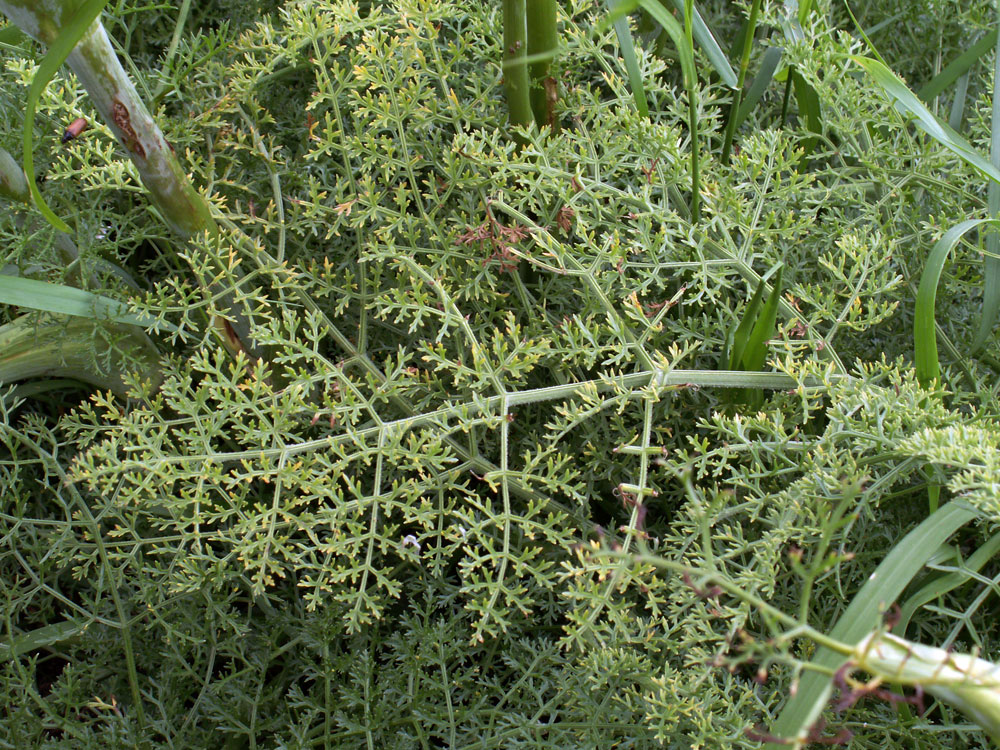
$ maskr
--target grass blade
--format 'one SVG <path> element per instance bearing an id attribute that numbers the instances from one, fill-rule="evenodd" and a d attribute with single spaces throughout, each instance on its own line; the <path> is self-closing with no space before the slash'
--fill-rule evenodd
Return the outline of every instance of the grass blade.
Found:
<path id="1" fill-rule="evenodd" d="M 728 356 L 728 366 L 730 370 L 741 370 L 748 341 L 758 316 L 762 301 L 765 284 L 763 278 L 754 293 L 738 325 L 730 336 L 731 340 Z"/>
<path id="2" fill-rule="evenodd" d="M 992 332 L 995 323 L 1000 312 L 1000 235 L 995 227 L 987 228 L 985 246 L 983 296 L 982 312 L 979 328 L 972 344 L 972 350 L 977 351 L 981 349 Z M 1000 92 L 996 89 L 1000 81 L 1000 37 L 998 37 L 998 46 L 995 58 L 991 129 L 991 164 L 1000 171 Z M 988 186 L 988 210 L 990 217 L 997 217 L 1000 212 L 1000 183 L 991 180 Z M 1000 4 L 997 13 L 1000 26 Z"/>
<path id="3" fill-rule="evenodd" d="M 922 100 L 929 103 L 963 75 L 978 61 L 985 56 L 996 46 L 998 38 L 997 30 L 993 29 L 971 47 L 950 63 L 918 92 L 917 96 Z"/>
<path id="4" fill-rule="evenodd" d="M 19 277 L 0 275 L 0 303 L 13 305 L 24 308 L 93 319 L 107 319 L 115 322 L 176 332 L 176 326 L 156 320 L 146 315 L 130 312 L 124 303 L 107 297 L 72 287 Z"/>
<path id="5" fill-rule="evenodd" d="M 893 71 L 879 61 L 861 56 L 851 58 L 860 65 L 895 101 L 897 108 L 907 115 L 915 119 L 916 124 L 929 136 L 978 171 L 988 179 L 1000 182 L 1000 170 L 980 154 L 960 135 L 947 125 L 941 122 Z"/>
<path id="6" fill-rule="evenodd" d="M 762 370 L 767 356 L 767 342 L 774 334 L 781 291 L 783 267 L 778 266 L 777 275 L 766 301 L 761 305 L 766 278 L 762 278 L 740 325 L 733 337 L 733 356 L 739 356 L 730 366 L 749 372 L 758 372 Z M 759 407 L 763 402 L 763 396 L 759 389 L 745 389 L 738 395 L 738 400 L 752 407 Z"/>
<path id="7" fill-rule="evenodd" d="M 22 43 L 27 40 L 27 36 L 12 23 L 0 28 L 0 45 L 14 45 Z"/>
<path id="8" fill-rule="evenodd" d="M 741 52 L 738 78 L 728 115 L 728 120 L 725 133 L 721 161 L 723 165 L 729 165 L 732 144 L 737 124 L 737 116 L 739 111 L 754 38 L 756 31 L 757 21 L 761 5 L 761 0 L 753 0 L 742 34 L 743 42 Z"/>
<path id="9" fill-rule="evenodd" d="M 630 28 L 627 17 L 621 16 L 615 19 L 613 24 L 623 61 L 625 65 L 631 89 L 638 113 L 646 119 L 649 115 L 648 104 L 643 81 L 639 67 Z M 618 5 L 617 0 L 609 0 L 608 5 L 609 10 L 613 15 Z"/>
<path id="10" fill-rule="evenodd" d="M 805 35 L 798 18 L 798 10 L 799 8 L 797 0 L 783 0 L 784 13 L 779 13 L 779 23 L 782 29 L 784 36 L 792 43 L 805 40 Z"/>
<path id="11" fill-rule="evenodd" d="M 23 654 L 38 650 L 46 647 L 64 643 L 81 634 L 86 630 L 86 625 L 70 620 L 50 624 L 27 632 L 15 635 L 0 642 L 0 659 L 8 660 L 16 658 Z"/>
<path id="12" fill-rule="evenodd" d="M 957 132 L 960 132 L 967 99 L 970 77 L 967 73 L 958 79 L 955 88 L 954 98 L 949 117 L 949 126 Z"/>
<path id="13" fill-rule="evenodd" d="M 813 10 L 814 0 L 800 0 L 798 12 L 798 20 L 800 24 L 804 24 L 808 16 Z"/>
<path id="14" fill-rule="evenodd" d="M 691 220 L 694 225 L 700 221 L 700 155 L 698 105 L 698 80 L 696 70 L 694 66 L 694 40 L 693 31 L 695 10 L 693 0 L 684 0 L 684 26 L 686 47 L 691 56 L 690 77 L 685 78 L 688 102 L 688 121 L 691 155 L 690 164 L 692 180 L 691 195 Z"/>
<path id="15" fill-rule="evenodd" d="M 88 0 L 80 6 L 62 27 L 58 36 L 49 46 L 48 50 L 33 78 L 26 100 L 23 133 L 23 157 L 22 161 L 29 189 L 39 211 L 48 222 L 61 231 L 71 233 L 70 228 L 49 208 L 37 187 L 33 166 L 33 136 L 35 111 L 42 92 L 77 44 L 100 14 L 108 0 Z"/>
<path id="16" fill-rule="evenodd" d="M 793 86 L 799 109 L 799 116 L 805 128 L 811 133 L 822 134 L 822 122 L 820 110 L 820 102 L 818 94 L 812 86 L 794 68 L 790 73 L 792 77 Z M 813 150 L 817 141 L 817 137 L 811 137 L 803 141 L 802 147 L 806 156 Z"/>
<path id="17" fill-rule="evenodd" d="M 841 616 L 829 635 L 831 639 L 853 645 L 877 628 L 884 608 L 894 602 L 926 562 L 953 533 L 977 516 L 976 511 L 966 505 L 954 501 L 945 505 L 900 540 L 877 568 Z M 812 663 L 831 672 L 829 674 L 813 671 L 804 674 L 794 695 L 781 712 L 772 730 L 777 737 L 793 739 L 796 749 L 805 746 L 804 738 L 828 702 L 832 691 L 832 674 L 846 661 L 846 657 L 827 648 L 819 648 Z M 787 745 L 771 742 L 764 746 L 768 750 L 783 750 Z"/>
<path id="18" fill-rule="evenodd" d="M 936 339 L 935 316 L 936 290 L 946 261 L 951 251 L 968 231 L 992 220 L 988 219 L 966 220 L 948 230 L 934 246 L 929 254 L 926 265 L 921 277 L 916 299 L 914 319 L 914 343 L 916 372 L 919 382 L 926 386 L 938 379 L 940 372 Z"/>
<path id="19" fill-rule="evenodd" d="M 1000 552 L 1000 533 L 992 537 L 975 551 L 964 563 L 960 564 L 961 570 L 941 576 L 922 587 L 908 599 L 901 609 L 898 621 L 892 630 L 899 636 L 905 635 L 906 628 L 917 609 L 971 580 L 971 573 L 977 572 L 996 555 Z"/>
<path id="20" fill-rule="evenodd" d="M 774 335 L 777 316 L 778 304 L 781 295 L 783 267 L 779 267 L 770 293 L 759 317 L 756 321 L 746 343 L 743 355 L 742 369 L 753 372 L 760 371 L 765 363 L 767 352 L 767 341 Z M 764 286 L 763 279 L 758 290 Z"/>
<path id="21" fill-rule="evenodd" d="M 726 55 L 721 48 L 696 7 L 692 7 L 693 25 L 693 36 L 715 70 L 725 84 L 731 88 L 737 88 L 737 77 Z M 675 8 L 683 15 L 685 11 L 685 0 L 671 0 Z"/>
<path id="22" fill-rule="evenodd" d="M 638 0 L 638 4 L 664 29 L 671 38 L 677 50 L 682 69 L 683 76 L 686 83 L 697 80 L 693 52 L 686 40 L 686 35 L 681 23 L 656 0 Z M 734 73 L 733 78 L 734 84 L 736 79 Z"/>
<path id="23" fill-rule="evenodd" d="M 780 46 L 767 49 L 763 56 L 760 69 L 751 82 L 750 86 L 740 105 L 736 118 L 735 127 L 742 125 L 769 87 L 783 55 L 784 50 Z"/>
<path id="24" fill-rule="evenodd" d="M 686 29 L 656 0 L 639 0 L 639 4 L 670 36 L 678 52 L 689 105 L 689 127 L 691 143 L 691 167 L 692 177 L 691 200 L 691 223 L 698 223 L 700 215 L 700 173 L 698 137 L 697 108 L 698 81 L 692 45 L 689 35 L 693 34 L 693 24 L 688 24 Z M 693 7 L 691 0 L 687 0 L 686 9 L 690 11 L 693 21 Z"/>

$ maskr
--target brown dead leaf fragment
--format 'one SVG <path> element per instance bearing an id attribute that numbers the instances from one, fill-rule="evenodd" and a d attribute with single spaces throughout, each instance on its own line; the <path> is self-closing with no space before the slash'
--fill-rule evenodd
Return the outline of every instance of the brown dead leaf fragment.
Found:
<path id="1" fill-rule="evenodd" d="M 563 232 L 568 234 L 571 231 L 576 213 L 570 206 L 564 206 L 557 211 L 556 222 L 557 224 Z"/>

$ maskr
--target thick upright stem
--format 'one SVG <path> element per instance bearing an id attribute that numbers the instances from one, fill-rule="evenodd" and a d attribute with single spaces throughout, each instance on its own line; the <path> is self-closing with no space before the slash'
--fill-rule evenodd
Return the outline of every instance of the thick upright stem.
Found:
<path id="1" fill-rule="evenodd" d="M 557 126 L 554 109 L 557 96 L 556 82 L 549 74 L 551 59 L 556 52 L 558 41 L 556 20 L 557 0 L 526 0 L 527 54 L 529 58 L 541 55 L 547 56 L 529 63 L 530 91 L 530 104 L 536 124 L 540 127 L 547 125 L 555 132 Z"/>
<path id="2" fill-rule="evenodd" d="M 106 123 L 129 154 L 139 173 L 142 182 L 166 223 L 180 238 L 187 239 L 205 231 L 214 236 L 218 231 L 208 203 L 194 188 L 117 58 L 103 26 L 98 19 L 88 30 L 66 61 L 87 90 Z M 52 44 L 80 6 L 79 0 L 0 0 L 0 10 L 17 26 L 42 43 Z M 232 322 L 215 317 L 213 323 L 227 349 L 234 353 L 245 349 L 244 343 L 249 341 L 249 316 L 234 309 L 232 294 L 213 287 L 212 293 L 220 296 L 228 307 Z M 203 275 L 203 279 L 225 275 L 227 270 L 220 261 Z"/>
<path id="3" fill-rule="evenodd" d="M 504 62 L 503 78 L 507 101 L 511 126 L 530 127 L 533 117 L 529 94 L 530 90 L 528 68 L 526 61 L 527 49 L 526 0 L 503 0 L 504 46 L 503 58 Z"/>
<path id="4" fill-rule="evenodd" d="M 216 228 L 207 203 L 193 188 L 167 142 L 137 93 L 134 86 L 119 62 L 100 20 L 94 22 L 66 60 L 85 88 L 108 126 L 128 152 L 139 172 L 142 181 L 170 227 L 184 239 L 206 230 L 214 233 Z M 48 46 L 55 40 L 80 4 L 79 0 L 0 0 L 0 10 L 27 34 Z"/>
<path id="5" fill-rule="evenodd" d="M 91 28 L 67 59 L 67 63 L 81 81 L 109 127 L 129 153 L 151 198 L 172 230 L 181 237 L 187 238 L 206 230 L 213 234 L 218 231 L 206 201 L 189 182 L 173 151 L 137 93 L 134 86 L 117 59 L 103 26 L 98 23 Z"/>

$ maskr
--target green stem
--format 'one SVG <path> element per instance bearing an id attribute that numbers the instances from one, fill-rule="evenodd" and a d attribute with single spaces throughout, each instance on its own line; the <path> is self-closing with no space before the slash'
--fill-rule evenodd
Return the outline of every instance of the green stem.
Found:
<path id="1" fill-rule="evenodd" d="M 504 28 L 503 43 L 504 47 L 503 56 L 504 63 L 503 78 L 511 126 L 529 128 L 533 120 L 529 91 L 530 91 L 528 69 L 526 61 L 527 49 L 526 0 L 503 0 L 503 18 Z M 518 136 L 519 141 L 524 140 Z"/>
<path id="2" fill-rule="evenodd" d="M 218 232 L 207 202 L 192 186 L 169 145 L 119 62 L 103 26 L 99 22 L 90 29 L 67 59 L 67 63 L 81 81 L 108 126 L 128 152 L 140 175 L 141 180 L 169 227 L 182 238 L 189 238 L 205 230 L 214 235 Z"/>
<path id="3" fill-rule="evenodd" d="M 536 125 L 541 128 L 547 124 L 554 133 L 557 127 L 554 109 L 556 98 L 556 82 L 549 75 L 550 64 L 558 45 L 556 18 L 557 5 L 556 0 L 526 0 L 527 56 L 533 58 L 539 55 L 549 55 L 529 63 L 530 91 L 530 104 Z"/>
<path id="4" fill-rule="evenodd" d="M 114 344 L 94 335 L 100 324 L 87 318 L 72 316 L 51 316 L 40 320 L 36 314 L 26 314 L 0 327 L 0 384 L 41 377 L 67 377 L 113 391 L 124 399 L 130 394 L 123 377 L 130 364 L 127 358 L 134 358 L 141 366 L 143 378 L 149 380 L 155 390 L 162 378 L 158 363 L 159 354 L 150 338 L 137 326 L 107 323 L 114 338 Z"/>
<path id="5" fill-rule="evenodd" d="M 737 86 L 733 96 L 733 100 L 730 108 L 721 160 L 723 165 L 729 164 L 732 145 L 736 127 L 737 117 L 742 98 L 743 89 L 749 64 L 749 60 L 756 29 L 757 21 L 762 0 L 753 0 L 746 26 L 740 63 Z"/>
<path id="6" fill-rule="evenodd" d="M 182 2 L 175 25 L 173 34 L 161 66 L 161 71 L 166 71 L 176 53 L 189 13 L 191 4 L 191 0 L 182 0 Z"/>
<path id="7" fill-rule="evenodd" d="M 169 228 L 184 240 L 205 232 L 214 237 L 219 233 L 207 200 L 196 191 L 118 59 L 102 24 L 96 20 L 65 59 L 84 87 L 107 125 L 127 151 L 138 172 L 143 185 Z M 29 35 L 46 44 L 53 44 L 79 5 L 75 0 L 50 0 L 44 4 L 33 0 L 0 0 L 0 11 Z M 201 271 L 202 284 L 221 300 L 231 320 L 213 316 L 212 323 L 224 345 L 233 355 L 245 350 L 249 344 L 249 311 L 237 310 L 233 293 L 218 289 L 218 279 L 234 276 L 234 272 L 219 257 L 211 268 Z"/>
<path id="8" fill-rule="evenodd" d="M 794 67 L 790 67 L 787 71 L 787 75 L 785 89 L 783 95 L 782 105 L 779 124 L 782 128 L 786 124 L 788 111 L 789 109 Z"/>
<path id="9" fill-rule="evenodd" d="M 689 105 L 689 127 L 691 142 L 691 161 L 692 183 L 691 208 L 691 224 L 697 224 L 700 219 L 700 168 L 697 93 L 697 81 L 696 74 L 692 72 L 687 77 L 686 85 Z M 686 39 L 689 50 L 693 50 L 693 0 L 685 0 L 684 19 Z"/>

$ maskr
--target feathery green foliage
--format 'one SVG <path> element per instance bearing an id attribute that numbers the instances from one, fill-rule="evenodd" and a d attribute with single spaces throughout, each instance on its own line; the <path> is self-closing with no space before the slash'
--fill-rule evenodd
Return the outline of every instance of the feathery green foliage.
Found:
<path id="1" fill-rule="evenodd" d="M 0 214 L 3 265 L 120 300 L 128 284 L 103 260 L 142 282 L 136 310 L 160 324 L 162 384 L 143 392 L 141 362 L 127 382 L 131 398 L 11 389 L 0 395 L 0 569 L 3 577 L 0 700 L 8 708 L 0 739 L 9 746 L 290 747 L 755 747 L 791 726 L 798 743 L 851 728 L 850 747 L 984 747 L 988 738 L 945 697 L 929 699 L 922 719 L 872 695 L 840 710 L 820 699 L 801 712 L 788 696 L 816 681 L 833 684 L 819 651 L 840 637 L 847 659 L 899 596 L 907 608 L 906 641 L 996 660 L 997 563 L 975 551 L 995 547 L 1000 445 L 996 340 L 969 356 L 983 265 L 963 258 L 941 276 L 936 295 L 940 376 L 921 385 L 911 368 L 916 281 L 937 238 L 987 203 L 976 167 L 900 124 L 892 103 L 857 72 L 863 44 L 828 3 L 807 4 L 790 20 L 780 4 L 763 4 L 746 71 L 759 71 L 775 39 L 817 107 L 785 122 L 782 90 L 764 89 L 733 132 L 730 162 L 721 160 L 733 90 L 704 60 L 692 3 L 676 41 L 688 72 L 637 22 L 633 41 L 649 114 L 636 111 L 606 9 L 578 0 L 559 4 L 560 51 L 547 71 L 559 84 L 557 135 L 510 141 L 500 4 L 420 0 L 377 3 L 307 0 L 256 6 L 216 0 L 175 9 L 117 0 L 104 20 L 219 230 L 180 243 L 147 204 L 134 166 L 69 73 L 59 72 L 39 98 L 33 143 L 41 191 L 57 216 L 75 216 L 76 270 L 62 262 L 54 230 L 30 214 Z M 13 146 L 37 50 L 17 40 L 0 46 L 0 147 Z M 252 313 L 250 337 L 269 353 L 268 361 L 227 355 L 201 323 L 225 295 Z M 753 368 L 720 370 L 728 333 L 750 319 Z M 747 16 L 706 1 L 698 13 L 726 49 Z M 970 76 L 968 142 L 989 138 L 985 80 Z M 57 148 L 60 125 L 81 115 L 95 123 L 85 135 Z M 730 388 L 755 388 L 757 404 L 734 409 Z M 191 269 L 212 269 L 225 259 L 210 296 Z M 941 509 L 927 517 L 927 482 L 943 486 Z M 867 583 L 882 563 L 892 568 L 886 589 Z M 901 545 L 922 538 L 921 561 Z"/>

